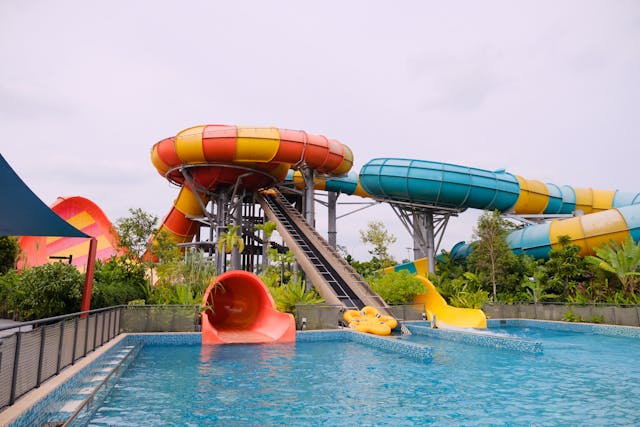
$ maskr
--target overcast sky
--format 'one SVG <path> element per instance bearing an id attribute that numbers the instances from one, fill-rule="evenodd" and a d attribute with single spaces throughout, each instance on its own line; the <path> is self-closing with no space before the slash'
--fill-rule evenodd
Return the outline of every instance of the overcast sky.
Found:
<path id="1" fill-rule="evenodd" d="M 346 1 L 303 2 L 299 1 L 45 1 L 1 0 L 0 5 L 0 152 L 27 184 L 48 205 L 59 196 L 83 195 L 98 204 L 112 221 L 128 215 L 128 208 L 141 208 L 163 219 L 178 191 L 157 174 L 148 157 L 153 143 L 193 125 L 220 123 L 301 129 L 340 140 L 354 150 L 357 169 L 374 157 L 402 157 L 438 161 L 490 169 L 504 168 L 527 178 L 575 186 L 640 191 L 637 163 L 640 159 L 640 1 L 628 1 Z M 381 205 L 338 220 L 338 242 L 361 260 L 369 256 L 358 240 L 358 231 L 371 219 L 381 219 L 398 239 L 392 250 L 397 259 L 405 257 L 411 240 L 390 207 Z M 443 246 L 470 239 L 478 212 L 468 211 L 451 221 Z M 326 230 L 324 209 L 318 208 L 318 227 Z M 343 197 L 339 201 L 358 201 L 363 199 Z M 354 207 L 342 206 L 341 213 Z"/>

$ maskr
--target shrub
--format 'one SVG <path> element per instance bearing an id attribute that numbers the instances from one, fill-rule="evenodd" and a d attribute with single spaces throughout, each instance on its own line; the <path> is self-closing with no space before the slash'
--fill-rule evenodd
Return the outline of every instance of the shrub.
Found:
<path id="1" fill-rule="evenodd" d="M 368 279 L 373 290 L 389 304 L 396 304 L 409 303 L 413 302 L 416 296 L 425 292 L 426 290 L 422 282 L 405 269 L 397 272 L 392 272 L 381 275 L 377 275 Z"/>
<path id="2" fill-rule="evenodd" d="M 14 296 L 14 309 L 19 312 L 19 317 L 23 320 L 31 320 L 78 312 L 80 308 L 84 276 L 72 265 L 57 262 L 35 267 L 22 273 L 19 285 Z"/>
<path id="3" fill-rule="evenodd" d="M 95 268 L 91 308 L 99 308 L 126 304 L 130 301 L 145 298 L 145 294 L 144 290 L 147 283 L 144 266 L 138 263 L 128 261 L 124 258 L 118 258 L 114 257 L 106 261 L 97 261 Z"/>

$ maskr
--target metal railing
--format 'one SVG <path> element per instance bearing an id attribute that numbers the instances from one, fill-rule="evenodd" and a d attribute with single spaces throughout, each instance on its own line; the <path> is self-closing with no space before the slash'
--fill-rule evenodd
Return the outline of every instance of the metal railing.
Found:
<path id="1" fill-rule="evenodd" d="M 0 333 L 8 331 L 12 333 L 0 337 L 0 410 L 13 404 L 16 399 L 33 389 L 38 387 L 45 381 L 60 373 L 60 371 L 69 366 L 112 339 L 120 333 L 120 325 L 122 306 L 118 306 L 21 323 L 0 328 Z"/>

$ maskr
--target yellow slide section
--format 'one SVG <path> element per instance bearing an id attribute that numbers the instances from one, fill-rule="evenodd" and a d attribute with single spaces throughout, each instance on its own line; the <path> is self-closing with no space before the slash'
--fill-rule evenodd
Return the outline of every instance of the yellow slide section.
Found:
<path id="1" fill-rule="evenodd" d="M 385 272 L 406 270 L 410 272 L 423 283 L 426 289 L 426 293 L 416 296 L 414 302 L 421 303 L 425 305 L 427 320 L 432 321 L 435 314 L 436 320 L 436 325 L 440 326 L 444 325 L 461 328 L 487 328 L 486 315 L 482 310 L 478 309 L 461 308 L 450 306 L 440 294 L 432 283 L 427 279 L 428 269 L 428 261 L 425 257 L 412 262 L 391 267 L 384 269 Z"/>

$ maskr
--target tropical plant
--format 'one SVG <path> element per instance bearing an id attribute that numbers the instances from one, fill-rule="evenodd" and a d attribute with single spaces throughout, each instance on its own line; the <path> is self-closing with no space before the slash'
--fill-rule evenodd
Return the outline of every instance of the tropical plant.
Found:
<path id="1" fill-rule="evenodd" d="M 276 224 L 271 221 L 267 221 L 263 223 L 255 225 L 255 229 L 262 231 L 263 236 L 262 241 L 262 252 L 263 250 L 262 259 L 262 266 L 261 271 L 265 271 L 269 263 L 269 244 L 273 233 L 276 229 Z"/>
<path id="2" fill-rule="evenodd" d="M 227 232 L 221 234 L 217 244 L 218 254 L 226 253 L 231 253 L 235 250 L 242 253 L 245 245 L 242 236 L 238 235 L 241 225 L 233 225 L 229 224 L 227 227 Z M 232 269 L 239 269 L 240 267 L 238 257 L 232 256 Z"/>
<path id="3" fill-rule="evenodd" d="M 590 256 L 586 257 L 586 261 L 599 268 L 616 276 L 622 285 L 625 294 L 630 295 L 635 292 L 640 282 L 640 243 L 637 245 L 629 234 L 625 241 L 620 245 L 613 241 L 601 248 L 595 248 L 596 256 Z"/>
<path id="4" fill-rule="evenodd" d="M 383 300 L 389 304 L 400 304 L 413 302 L 416 296 L 426 291 L 424 284 L 407 270 L 401 270 L 401 271 L 377 274 L 367 278 L 371 287 Z"/>
<path id="5" fill-rule="evenodd" d="M 267 285 L 276 305 L 276 307 L 279 311 L 294 314 L 296 305 L 301 304 L 316 304 L 324 302 L 324 298 L 320 297 L 315 289 L 307 289 L 304 280 L 293 280 L 290 282 L 281 286 L 275 285 Z"/>

